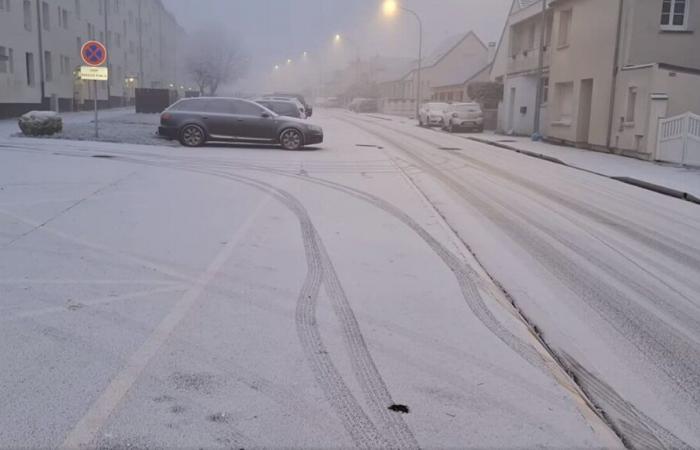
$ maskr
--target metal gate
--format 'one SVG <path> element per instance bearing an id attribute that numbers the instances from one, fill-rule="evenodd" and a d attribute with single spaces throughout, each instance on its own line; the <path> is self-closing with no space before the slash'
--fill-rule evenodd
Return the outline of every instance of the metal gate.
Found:
<path id="1" fill-rule="evenodd" d="M 659 127 L 657 149 L 657 160 L 687 165 L 700 166 L 700 115 L 689 112 L 682 115 L 660 120 Z"/>

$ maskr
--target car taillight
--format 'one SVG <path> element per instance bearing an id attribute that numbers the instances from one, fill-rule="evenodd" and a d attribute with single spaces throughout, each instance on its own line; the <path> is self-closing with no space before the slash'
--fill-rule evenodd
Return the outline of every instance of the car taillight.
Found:
<path id="1" fill-rule="evenodd" d="M 171 114 L 166 112 L 161 115 L 161 121 L 164 122 L 170 120 L 172 118 Z"/>

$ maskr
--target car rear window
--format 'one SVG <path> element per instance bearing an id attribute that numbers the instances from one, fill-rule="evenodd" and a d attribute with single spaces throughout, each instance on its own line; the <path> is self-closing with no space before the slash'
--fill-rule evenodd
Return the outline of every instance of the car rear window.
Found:
<path id="1" fill-rule="evenodd" d="M 298 109 L 296 104 L 287 102 L 275 102 L 274 106 L 274 110 L 280 114 L 289 115 L 289 114 L 298 115 Z"/>

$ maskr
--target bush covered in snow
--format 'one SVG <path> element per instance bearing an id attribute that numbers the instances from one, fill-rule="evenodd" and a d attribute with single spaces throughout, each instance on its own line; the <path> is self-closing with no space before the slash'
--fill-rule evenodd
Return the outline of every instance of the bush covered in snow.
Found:
<path id="1" fill-rule="evenodd" d="M 56 112 L 50 111 L 31 111 L 21 116 L 19 120 L 19 126 L 24 135 L 31 136 L 37 136 L 52 135 L 62 131 L 63 127 L 62 119 Z"/>

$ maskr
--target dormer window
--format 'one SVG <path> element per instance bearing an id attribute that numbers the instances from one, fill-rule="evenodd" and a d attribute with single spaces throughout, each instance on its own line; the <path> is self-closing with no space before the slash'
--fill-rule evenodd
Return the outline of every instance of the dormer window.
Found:
<path id="1" fill-rule="evenodd" d="M 687 30 L 689 12 L 688 14 L 688 0 L 663 0 L 660 26 L 662 30 L 673 31 L 683 31 Z"/>

